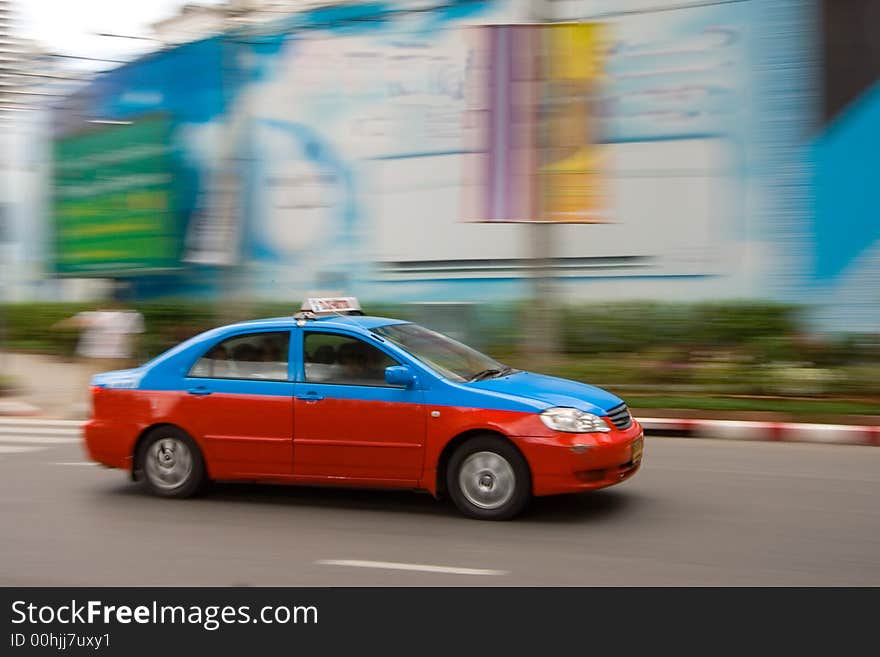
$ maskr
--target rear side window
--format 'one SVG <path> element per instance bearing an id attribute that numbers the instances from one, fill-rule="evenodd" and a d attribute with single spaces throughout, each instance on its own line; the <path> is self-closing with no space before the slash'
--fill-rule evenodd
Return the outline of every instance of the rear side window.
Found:
<path id="1" fill-rule="evenodd" d="M 269 380 L 284 381 L 288 380 L 289 331 L 280 332 L 264 332 L 240 335 L 225 340 L 214 345 L 191 369 L 189 376 L 201 378 Z"/>
<path id="2" fill-rule="evenodd" d="M 305 381 L 313 383 L 392 387 L 385 381 L 385 368 L 399 363 L 379 349 L 357 338 L 336 334 L 307 331 L 304 338 L 304 351 Z"/>

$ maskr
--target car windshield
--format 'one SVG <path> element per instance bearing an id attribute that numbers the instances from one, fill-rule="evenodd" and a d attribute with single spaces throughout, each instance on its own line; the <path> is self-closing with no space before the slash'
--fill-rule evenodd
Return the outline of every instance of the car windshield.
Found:
<path id="1" fill-rule="evenodd" d="M 416 324 L 405 323 L 384 326 L 373 329 L 374 333 L 392 342 L 423 362 L 446 378 L 458 381 L 474 381 L 512 373 L 512 369 L 476 350 L 444 335 Z"/>

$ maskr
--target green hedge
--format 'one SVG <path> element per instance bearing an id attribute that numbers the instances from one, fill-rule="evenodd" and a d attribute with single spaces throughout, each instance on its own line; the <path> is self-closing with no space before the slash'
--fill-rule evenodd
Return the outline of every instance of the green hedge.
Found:
<path id="1" fill-rule="evenodd" d="M 567 353 L 631 352 L 643 349 L 647 344 L 653 347 L 679 346 L 691 349 L 727 347 L 743 345 L 757 339 L 790 335 L 796 332 L 802 321 L 802 307 L 756 301 L 688 303 L 629 302 L 601 303 L 568 307 L 563 313 L 563 339 Z"/>
<path id="2" fill-rule="evenodd" d="M 869 362 L 880 363 L 880 337 L 848 335 L 817 338 L 803 336 L 804 307 L 753 301 L 697 303 L 662 303 L 638 301 L 571 305 L 562 308 L 558 315 L 562 353 L 577 356 L 604 354 L 640 354 L 640 360 L 670 365 L 700 360 L 702 354 L 728 353 L 731 360 L 805 362 L 827 367 Z M 152 356 L 205 329 L 242 319 L 293 314 L 290 303 L 215 304 L 210 302 L 173 299 L 136 304 L 136 308 L 144 315 L 147 331 L 141 342 L 141 357 Z M 73 353 L 78 333 L 74 330 L 58 330 L 51 327 L 58 321 L 95 305 L 78 303 L 20 303 L 1 306 L 7 348 L 65 355 Z M 497 304 L 493 305 L 464 307 L 460 325 L 467 341 L 498 355 L 515 354 L 529 319 L 527 304 Z M 438 309 L 410 304 L 363 304 L 371 314 L 415 320 L 445 330 L 456 323 L 447 316 L 441 320 Z"/>
<path id="3" fill-rule="evenodd" d="M 580 304 L 563 307 L 558 314 L 561 344 L 560 356 L 542 365 L 541 371 L 626 391 L 739 395 L 831 396 L 880 398 L 880 335 L 809 335 L 803 328 L 804 307 L 762 302 L 737 301 L 687 304 L 640 302 Z M 460 338 L 514 366 L 535 366 L 518 348 L 531 317 L 528 304 L 510 304 L 446 306 L 363 303 L 370 314 L 414 320 Z M 216 303 L 174 299 L 136 304 L 144 316 L 147 331 L 138 344 L 138 360 L 146 360 L 206 329 L 246 318 L 292 315 L 292 303 Z M 76 303 L 22 303 L 2 306 L 5 348 L 66 356 L 73 355 L 79 331 L 52 329 L 58 321 L 96 305 Z"/>
<path id="4" fill-rule="evenodd" d="M 132 305 L 144 316 L 146 332 L 140 341 L 140 358 L 149 358 L 204 330 L 229 323 L 253 318 L 291 315 L 296 309 L 295 304 L 262 302 L 226 303 L 171 299 L 160 301 L 143 302 Z M 34 302 L 0 305 L 4 335 L 4 348 L 66 356 L 73 355 L 78 338 L 77 329 L 52 329 L 56 323 L 81 311 L 93 309 L 101 305 L 93 303 Z M 512 349 L 518 336 L 512 329 L 513 306 L 493 306 L 479 311 L 480 317 L 479 327 L 469 320 L 468 338 L 475 346 L 500 348 L 506 351 Z M 431 324 L 430 309 L 410 304 L 385 304 L 363 304 L 371 314 L 412 320 Z M 438 329 L 449 328 L 441 322 Z"/>
<path id="5" fill-rule="evenodd" d="M 76 330 L 59 330 L 51 328 L 59 321 L 91 307 L 89 304 L 67 303 L 19 303 L 0 306 L 2 310 L 2 324 L 4 347 L 17 350 L 42 352 L 56 354 L 69 354 L 73 352 L 78 336 Z"/>

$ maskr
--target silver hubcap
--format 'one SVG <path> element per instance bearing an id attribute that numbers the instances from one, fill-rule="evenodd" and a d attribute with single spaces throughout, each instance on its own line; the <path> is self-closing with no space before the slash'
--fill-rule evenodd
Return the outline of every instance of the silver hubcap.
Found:
<path id="1" fill-rule="evenodd" d="M 511 465 L 506 459 L 494 452 L 482 451 L 469 455 L 462 464 L 459 471 L 459 484 L 461 492 L 470 503 L 482 509 L 496 509 L 507 503 L 514 493 L 516 482 L 515 474 Z"/>
<path id="2" fill-rule="evenodd" d="M 177 438 L 164 438 L 156 441 L 149 448 L 146 459 L 145 468 L 147 475 L 152 483 L 161 489 L 174 489 L 183 484 L 189 478 L 193 467 L 191 451 L 186 444 Z"/>

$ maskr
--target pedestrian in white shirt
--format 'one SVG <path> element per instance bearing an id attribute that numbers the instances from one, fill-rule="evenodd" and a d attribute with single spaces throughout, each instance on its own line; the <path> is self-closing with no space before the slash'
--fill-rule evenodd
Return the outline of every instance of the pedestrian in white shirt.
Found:
<path id="1" fill-rule="evenodd" d="M 74 392 L 74 414 L 88 413 L 90 400 L 89 387 L 92 376 L 97 373 L 127 368 L 134 365 L 133 360 L 136 335 L 145 332 L 143 317 L 138 311 L 126 309 L 114 301 L 103 309 L 92 311 L 85 311 L 57 323 L 54 328 L 76 327 L 81 330 L 76 352 L 83 374 L 82 382 Z"/>

